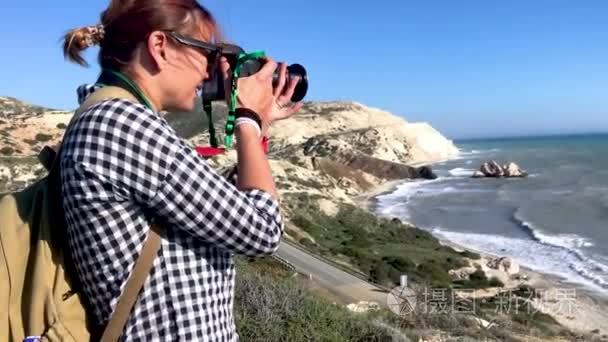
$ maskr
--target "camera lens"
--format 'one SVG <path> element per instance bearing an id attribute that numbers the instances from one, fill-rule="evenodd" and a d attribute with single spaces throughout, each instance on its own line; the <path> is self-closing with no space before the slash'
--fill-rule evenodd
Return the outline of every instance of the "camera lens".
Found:
<path id="1" fill-rule="evenodd" d="M 308 89 L 307 70 L 301 65 L 296 63 L 288 66 L 286 75 L 287 81 L 296 77 L 300 77 L 298 83 L 291 98 L 291 102 L 299 102 L 306 96 Z M 223 79 L 218 69 L 214 70 L 214 74 L 210 81 L 204 83 L 202 93 L 204 100 L 225 100 Z M 244 63 L 241 68 L 240 77 L 246 77 L 257 73 L 263 66 L 263 62 L 260 60 L 249 60 Z M 277 86 L 279 77 L 279 70 L 277 69 L 273 75 L 273 86 Z"/>
<path id="2" fill-rule="evenodd" d="M 298 102 L 302 100 L 306 96 L 308 88 L 308 84 L 307 75 L 306 69 L 301 65 L 296 63 L 291 65 L 287 67 L 287 81 L 291 80 L 292 78 L 299 77 L 298 83 L 291 98 L 291 102 Z M 276 72 L 273 78 L 273 82 L 275 79 L 278 83 L 278 72 Z"/>

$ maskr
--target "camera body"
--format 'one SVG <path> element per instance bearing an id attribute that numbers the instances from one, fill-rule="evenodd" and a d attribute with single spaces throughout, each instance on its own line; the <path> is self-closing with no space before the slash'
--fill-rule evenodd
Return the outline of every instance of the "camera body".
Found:
<path id="1" fill-rule="evenodd" d="M 211 78 L 203 84 L 202 93 L 202 100 L 208 102 L 226 99 L 226 91 L 220 69 L 216 67 L 212 72 Z M 299 80 L 294 91 L 291 101 L 296 102 L 301 101 L 306 95 L 308 88 L 307 71 L 301 64 L 292 64 L 287 67 L 287 81 L 295 77 L 299 77 Z M 239 56 L 245 52 L 240 46 L 231 44 L 223 43 L 221 55 L 225 57 L 230 65 L 232 71 L 236 68 Z M 241 66 L 239 77 L 246 77 L 255 74 L 263 67 L 264 63 L 263 59 L 248 59 Z M 273 75 L 273 86 L 278 85 L 279 73 L 278 68 Z"/>

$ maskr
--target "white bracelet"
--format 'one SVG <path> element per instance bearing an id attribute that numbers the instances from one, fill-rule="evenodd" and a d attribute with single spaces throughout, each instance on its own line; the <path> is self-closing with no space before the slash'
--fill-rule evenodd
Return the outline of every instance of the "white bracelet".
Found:
<path id="1" fill-rule="evenodd" d="M 254 120 L 250 118 L 244 117 L 240 117 L 235 120 L 235 128 L 242 124 L 248 124 L 253 125 L 256 129 L 258 133 L 258 137 L 262 136 L 261 135 L 261 129 L 257 122 Z"/>

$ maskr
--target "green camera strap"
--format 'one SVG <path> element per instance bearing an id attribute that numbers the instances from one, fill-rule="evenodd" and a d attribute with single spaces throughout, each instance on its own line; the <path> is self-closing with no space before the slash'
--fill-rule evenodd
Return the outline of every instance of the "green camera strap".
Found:
<path id="1" fill-rule="evenodd" d="M 232 147 L 233 137 L 235 127 L 234 125 L 236 120 L 235 115 L 238 93 L 237 81 L 240 76 L 241 69 L 244 63 L 250 60 L 253 60 L 265 57 L 265 52 L 261 51 L 248 53 L 241 53 L 238 57 L 235 67 L 232 73 L 232 80 L 230 96 L 228 107 L 228 112 L 229 111 L 225 128 L 226 132 L 224 139 L 224 141 L 226 148 Z M 213 123 L 212 106 L 212 101 L 203 101 L 203 108 L 206 114 L 208 121 L 208 126 L 210 137 L 210 145 L 215 148 L 218 147 L 218 140 L 216 136 L 215 128 Z"/>
<path id="2" fill-rule="evenodd" d="M 244 64 L 248 61 L 257 59 L 265 57 L 265 54 L 262 50 L 257 52 L 247 53 L 241 53 L 238 58 L 237 62 L 232 74 L 232 80 L 230 97 L 229 102 L 229 111 L 227 120 L 225 128 L 226 132 L 224 139 L 225 146 L 228 148 L 232 147 L 233 137 L 235 127 L 234 125 L 236 120 L 235 115 L 238 94 L 237 81 L 240 75 L 241 69 Z"/>
<path id="3" fill-rule="evenodd" d="M 119 86 L 125 89 L 130 92 L 143 104 L 148 108 L 153 111 L 155 110 L 148 98 L 144 94 L 142 90 L 128 77 L 124 74 L 120 72 L 113 70 L 107 69 L 103 69 L 96 83 L 96 85 L 101 87 L 105 86 L 114 85 Z"/>
<path id="4" fill-rule="evenodd" d="M 203 100 L 203 108 L 207 116 L 208 122 L 208 126 L 210 137 L 210 143 L 211 147 L 217 148 L 218 146 L 218 141 L 216 135 L 215 129 L 212 116 L 212 102 L 210 101 L 205 100 L 204 102 Z"/>

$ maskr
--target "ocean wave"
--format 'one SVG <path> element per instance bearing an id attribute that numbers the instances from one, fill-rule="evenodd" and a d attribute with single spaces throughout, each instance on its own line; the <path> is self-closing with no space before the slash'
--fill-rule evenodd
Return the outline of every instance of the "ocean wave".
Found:
<path id="1" fill-rule="evenodd" d="M 569 266 L 573 271 L 587 279 L 589 279 L 603 288 L 608 289 L 608 280 L 594 272 L 584 265 L 578 264 L 574 264 Z"/>
<path id="2" fill-rule="evenodd" d="M 399 218 L 405 220 L 410 220 L 410 215 L 406 203 L 402 202 L 395 202 L 387 205 L 386 203 L 383 205 L 378 207 L 377 212 L 382 216 L 391 218 L 394 217 Z"/>
<path id="3" fill-rule="evenodd" d="M 436 227 L 430 231 L 437 236 L 480 252 L 500 256 L 509 256 L 522 265 L 535 270 L 563 277 L 569 281 L 581 284 L 602 292 L 608 289 L 608 274 L 605 270 L 606 266 L 594 260 L 580 256 L 562 247 L 541 243 L 533 239 L 520 239 L 503 236 L 456 232 Z"/>
<path id="4" fill-rule="evenodd" d="M 414 193 L 416 189 L 425 185 L 445 181 L 447 177 L 439 177 L 432 180 L 412 180 L 399 184 L 393 192 L 376 197 L 378 201 L 388 200 L 392 200 L 397 199 L 401 201 L 405 198 L 406 202 L 409 198 L 410 195 Z"/>
<path id="5" fill-rule="evenodd" d="M 608 274 L 608 265 L 602 263 L 586 256 L 580 249 L 587 247 L 592 247 L 593 243 L 587 238 L 582 237 L 575 234 L 560 234 L 552 235 L 545 233 L 538 229 L 531 223 L 524 220 L 520 217 L 519 211 L 515 210 L 511 220 L 520 227 L 536 242 L 542 245 L 548 246 L 560 249 L 566 254 L 570 256 L 570 260 L 568 267 L 583 277 L 605 288 L 608 288 L 608 276 L 597 274 L 602 273 Z"/>
<path id="6" fill-rule="evenodd" d="M 589 241 L 589 239 L 573 234 L 563 234 L 551 235 L 543 232 L 531 223 L 524 220 L 521 216 L 519 210 L 515 210 L 512 216 L 512 221 L 526 232 L 533 239 L 540 243 L 546 244 L 567 249 L 575 253 L 580 254 L 581 259 L 583 257 L 581 252 L 576 249 L 580 248 L 593 246 L 593 243 Z M 606 270 L 608 273 L 608 265 Z"/>
<path id="7" fill-rule="evenodd" d="M 484 152 L 485 151 L 477 150 L 472 150 L 470 151 L 460 151 L 459 154 L 463 156 L 467 156 L 480 154 Z"/>
<path id="8" fill-rule="evenodd" d="M 570 195 L 574 194 L 574 191 L 572 190 L 552 190 L 548 192 L 553 195 L 559 195 L 561 196 L 566 195 Z"/>
<path id="9" fill-rule="evenodd" d="M 421 180 L 407 181 L 398 185 L 393 192 L 377 196 L 376 199 L 377 210 L 381 215 L 386 216 L 398 217 L 404 219 L 409 219 L 409 212 L 407 209 L 407 204 L 410 200 L 412 195 L 416 193 L 418 188 L 422 187 L 422 186 L 446 180 L 444 177 L 439 177 L 432 180 Z"/>
<path id="10" fill-rule="evenodd" d="M 473 175 L 473 173 L 477 170 L 463 168 L 457 167 L 459 168 L 455 168 L 448 171 L 450 175 L 457 177 L 469 177 Z"/>

